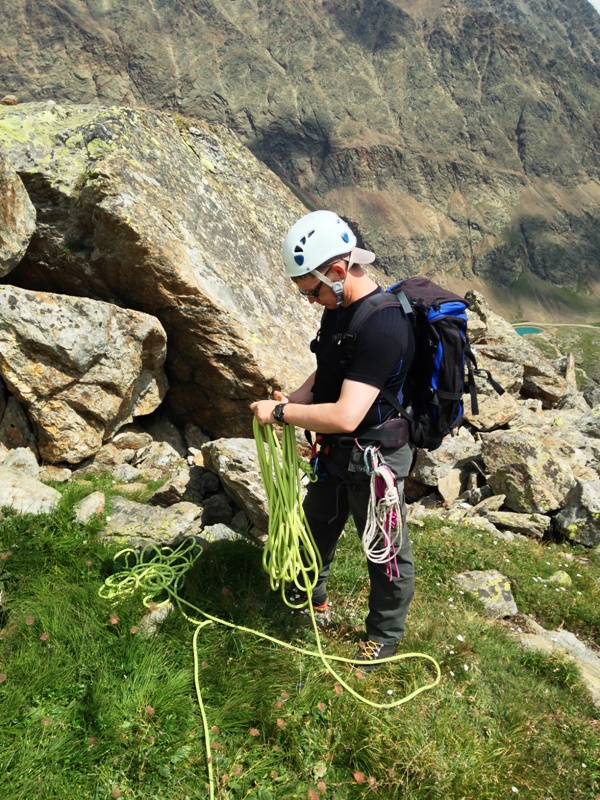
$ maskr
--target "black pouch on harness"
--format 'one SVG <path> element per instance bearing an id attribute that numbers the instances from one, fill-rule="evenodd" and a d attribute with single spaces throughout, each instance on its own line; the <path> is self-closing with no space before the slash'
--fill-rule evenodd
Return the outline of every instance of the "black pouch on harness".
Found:
<path id="1" fill-rule="evenodd" d="M 357 436 L 356 438 L 359 443 L 366 442 L 374 442 L 385 448 L 399 448 L 409 443 L 410 437 L 410 425 L 407 419 L 402 417 L 398 417 L 386 421 L 377 426 L 370 428 Z"/>

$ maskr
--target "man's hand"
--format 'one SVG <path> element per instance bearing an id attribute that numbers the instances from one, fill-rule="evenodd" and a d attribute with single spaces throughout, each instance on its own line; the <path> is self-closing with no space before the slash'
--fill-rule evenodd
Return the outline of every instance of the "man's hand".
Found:
<path id="1" fill-rule="evenodd" d="M 251 404 L 250 408 L 260 425 L 263 426 L 267 424 L 271 424 L 275 421 L 272 415 L 273 409 L 282 402 L 287 402 L 287 398 L 280 392 L 273 392 L 275 400 L 265 400 L 257 401 Z"/>

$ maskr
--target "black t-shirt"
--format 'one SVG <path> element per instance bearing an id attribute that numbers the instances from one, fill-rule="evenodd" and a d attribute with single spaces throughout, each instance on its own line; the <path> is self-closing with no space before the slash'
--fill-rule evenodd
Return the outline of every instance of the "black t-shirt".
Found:
<path id="1" fill-rule="evenodd" d="M 339 398 L 343 381 L 347 379 L 368 384 L 380 389 L 385 387 L 403 403 L 402 387 L 414 353 L 414 340 L 412 328 L 400 306 L 380 308 L 370 315 L 356 335 L 355 341 L 350 346 L 344 337 L 353 315 L 370 294 L 345 308 L 324 311 L 319 334 L 314 347 L 317 359 L 317 368 L 313 390 L 313 403 L 336 402 Z M 355 433 L 378 424 L 398 413 L 380 393 Z M 377 288 L 372 294 L 383 291 Z"/>

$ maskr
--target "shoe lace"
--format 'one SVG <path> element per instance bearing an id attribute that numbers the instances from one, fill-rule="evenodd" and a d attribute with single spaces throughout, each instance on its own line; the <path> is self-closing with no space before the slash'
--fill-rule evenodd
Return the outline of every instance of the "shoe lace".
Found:
<path id="1" fill-rule="evenodd" d="M 365 659 L 372 660 L 377 659 L 383 646 L 382 643 L 371 640 L 367 640 L 367 641 L 363 643 L 362 648 L 364 655 Z"/>

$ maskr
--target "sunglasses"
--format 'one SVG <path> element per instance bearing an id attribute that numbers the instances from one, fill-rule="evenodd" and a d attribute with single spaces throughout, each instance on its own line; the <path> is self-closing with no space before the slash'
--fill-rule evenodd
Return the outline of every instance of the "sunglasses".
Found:
<path id="1" fill-rule="evenodd" d="M 318 298 L 321 289 L 324 284 L 331 286 L 331 282 L 327 280 L 326 276 L 329 271 L 329 267 L 325 273 L 313 272 L 314 276 L 318 278 L 319 282 L 316 288 L 312 290 L 307 291 L 307 290 L 298 289 L 301 296 L 303 297 L 315 299 Z"/>

